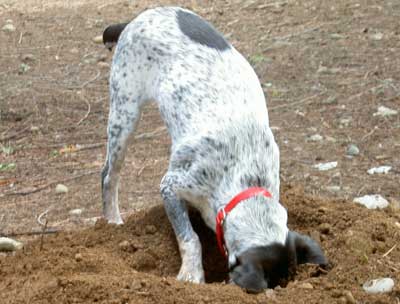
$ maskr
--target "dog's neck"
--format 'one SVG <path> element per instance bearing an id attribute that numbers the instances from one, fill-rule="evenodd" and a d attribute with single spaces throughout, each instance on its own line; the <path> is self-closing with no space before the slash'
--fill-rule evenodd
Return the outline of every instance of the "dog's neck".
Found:
<path id="1" fill-rule="evenodd" d="M 269 199 L 262 196 L 258 196 L 246 200 L 237 205 L 226 217 L 223 227 L 225 243 L 229 258 L 229 265 L 235 264 L 235 259 L 243 252 L 251 248 L 262 246 L 266 246 L 274 243 L 285 244 L 288 232 L 287 221 L 287 213 L 284 207 L 274 198 Z"/>

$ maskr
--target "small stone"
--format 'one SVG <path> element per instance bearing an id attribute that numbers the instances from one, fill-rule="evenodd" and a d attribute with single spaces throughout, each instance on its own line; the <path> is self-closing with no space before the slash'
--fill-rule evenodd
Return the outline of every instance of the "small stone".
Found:
<path id="1" fill-rule="evenodd" d="M 111 65 L 107 62 L 105 62 L 101 61 L 97 63 L 98 66 L 102 68 L 109 68 L 110 66 Z"/>
<path id="2" fill-rule="evenodd" d="M 147 225 L 145 228 L 146 235 L 147 234 L 155 234 L 157 230 L 157 228 L 153 225 Z"/>
<path id="3" fill-rule="evenodd" d="M 354 144 L 349 144 L 347 148 L 346 154 L 350 156 L 355 156 L 359 155 L 360 151 L 358 147 Z"/>
<path id="4" fill-rule="evenodd" d="M 313 166 L 315 168 L 319 170 L 320 171 L 326 171 L 337 167 L 338 162 L 337 161 L 333 161 L 335 162 L 321 163 L 317 164 Z"/>
<path id="5" fill-rule="evenodd" d="M 335 96 L 331 96 L 329 97 L 328 98 L 328 99 L 322 101 L 322 104 L 329 104 L 327 105 L 333 104 L 337 104 L 337 97 Z"/>
<path id="6" fill-rule="evenodd" d="M 363 205 L 369 209 L 375 209 L 379 208 L 380 209 L 388 207 L 389 203 L 385 198 L 378 194 L 373 194 L 375 195 L 366 195 L 362 197 L 360 197 L 354 198 L 353 202 Z"/>
<path id="7" fill-rule="evenodd" d="M 377 33 L 370 35 L 370 39 L 375 41 L 379 41 L 383 39 L 384 36 L 383 33 L 377 32 L 379 33 Z"/>
<path id="8" fill-rule="evenodd" d="M 393 279 L 389 278 L 378 278 L 380 279 L 376 279 L 365 282 L 362 287 L 368 293 L 374 294 L 379 293 L 384 293 L 391 292 L 394 286 L 394 282 Z"/>
<path id="9" fill-rule="evenodd" d="M 324 234 L 329 234 L 331 229 L 331 225 L 328 223 L 323 223 L 321 224 L 320 224 L 318 228 L 321 233 Z"/>
<path id="10" fill-rule="evenodd" d="M 384 117 L 396 115 L 398 114 L 398 111 L 394 110 L 384 106 L 379 106 L 377 112 L 372 115 L 375 116 L 380 116 Z"/>
<path id="11" fill-rule="evenodd" d="M 340 192 L 341 191 L 341 187 L 339 186 L 327 186 L 326 188 L 329 192 L 336 193 Z"/>
<path id="12" fill-rule="evenodd" d="M 343 127 L 348 127 L 352 121 L 352 118 L 343 118 L 339 120 L 339 124 Z"/>
<path id="13" fill-rule="evenodd" d="M 130 247 L 130 243 L 126 240 L 124 241 L 123 241 L 118 245 L 121 250 L 124 251 L 128 251 L 129 247 Z"/>
<path id="14" fill-rule="evenodd" d="M 352 293 L 349 291 L 344 291 L 343 294 L 346 300 L 346 303 L 351 304 L 357 304 L 357 302 L 354 297 Z"/>
<path id="15" fill-rule="evenodd" d="M 5 24 L 2 28 L 2 32 L 3 31 L 7 33 L 15 32 L 16 30 L 15 26 L 11 23 L 9 23 Z"/>
<path id="16" fill-rule="evenodd" d="M 366 172 L 371 175 L 376 174 L 386 174 L 393 168 L 390 166 L 381 166 L 379 167 L 375 167 L 371 168 Z"/>
<path id="17" fill-rule="evenodd" d="M 77 253 L 76 255 L 75 253 L 75 259 L 77 262 L 81 262 L 83 259 L 83 257 L 81 253 Z"/>
<path id="18" fill-rule="evenodd" d="M 79 49 L 77 48 L 72 48 L 71 50 L 70 48 L 70 53 L 74 54 L 78 54 L 79 53 Z"/>
<path id="19" fill-rule="evenodd" d="M 37 126 L 31 126 L 30 131 L 35 132 L 37 132 L 41 129 Z"/>
<path id="20" fill-rule="evenodd" d="M 300 285 L 299 283 L 298 288 L 303 289 L 314 289 L 313 285 L 310 283 L 306 282 L 301 284 Z"/>
<path id="21" fill-rule="evenodd" d="M 72 209 L 74 210 L 70 210 L 69 213 L 71 216 L 75 216 L 78 217 L 82 214 L 83 210 L 81 209 Z"/>
<path id="22" fill-rule="evenodd" d="M 11 238 L 1 237 L 0 238 L 0 251 L 14 251 L 19 250 L 23 248 L 23 243 L 20 242 L 12 239 Z"/>
<path id="23" fill-rule="evenodd" d="M 266 297 L 271 300 L 276 300 L 276 296 L 274 290 L 272 289 L 266 289 L 265 294 Z"/>
<path id="24" fill-rule="evenodd" d="M 92 39 L 94 43 L 98 44 L 102 44 L 103 42 L 103 37 L 104 36 L 100 35 L 98 36 L 97 36 Z"/>
<path id="25" fill-rule="evenodd" d="M 62 184 L 58 184 L 55 189 L 56 193 L 59 194 L 63 194 L 68 192 L 68 187 Z"/>
<path id="26" fill-rule="evenodd" d="M 308 141 L 319 142 L 317 141 L 322 141 L 323 139 L 323 137 L 319 134 L 313 134 L 315 135 L 311 135 L 308 139 Z"/>
<path id="27" fill-rule="evenodd" d="M 340 34 L 334 33 L 330 35 L 331 38 L 336 40 L 346 38 L 345 36 Z"/>

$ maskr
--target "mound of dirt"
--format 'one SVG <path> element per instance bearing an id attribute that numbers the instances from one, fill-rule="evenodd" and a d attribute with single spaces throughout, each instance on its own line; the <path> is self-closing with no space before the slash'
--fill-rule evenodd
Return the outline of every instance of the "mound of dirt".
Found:
<path id="1" fill-rule="evenodd" d="M 394 246 L 400 242 L 400 231 L 395 224 L 399 219 L 398 211 L 372 211 L 345 201 L 329 201 L 307 196 L 298 188 L 286 187 L 283 192 L 282 202 L 288 208 L 290 228 L 310 235 L 320 242 L 332 265 L 332 269 L 326 273 L 311 265 L 302 266 L 295 279 L 285 287 L 279 286 L 258 295 L 247 294 L 239 288 L 224 283 L 227 276 L 226 263 L 217 250 L 214 234 L 205 227 L 198 215 L 194 214 L 192 220 L 202 242 L 207 284 L 199 285 L 175 281 L 175 277 L 179 269 L 180 259 L 174 235 L 162 206 L 138 213 L 127 219 L 123 226 L 108 225 L 101 219 L 94 227 L 81 231 L 60 233 L 28 244 L 24 250 L 12 256 L 0 257 L 0 283 L 1 303 L 217 303 L 357 303 L 394 303 L 400 296 L 399 285 L 391 293 L 383 295 L 368 295 L 360 287 L 366 280 L 381 277 L 392 277 L 396 283 L 400 281 L 400 248 Z"/>

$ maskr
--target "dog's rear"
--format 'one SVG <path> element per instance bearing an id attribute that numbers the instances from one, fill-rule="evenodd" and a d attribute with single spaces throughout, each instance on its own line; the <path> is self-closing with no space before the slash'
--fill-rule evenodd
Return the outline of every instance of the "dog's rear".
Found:
<path id="1" fill-rule="evenodd" d="M 289 231 L 287 227 L 287 212 L 279 202 L 279 150 L 269 127 L 265 98 L 256 74 L 248 63 L 210 24 L 191 12 L 177 8 L 159 8 L 144 12 L 129 24 L 116 25 L 105 30 L 104 43 L 118 42 L 113 61 L 110 80 L 110 109 L 108 131 L 107 157 L 102 176 L 104 216 L 111 222 L 122 223 L 118 208 L 118 177 L 129 141 L 140 117 L 142 106 L 147 100 L 156 100 L 162 117 L 172 139 L 171 159 L 168 170 L 161 183 L 161 192 L 167 213 L 176 234 L 182 259 L 182 265 L 178 279 L 203 283 L 204 278 L 199 240 L 190 223 L 187 211 L 187 204 L 197 208 L 208 225 L 215 230 L 215 217 L 219 209 L 225 206 L 232 197 L 247 188 L 254 186 L 268 188 L 273 198 L 253 197 L 236 207 L 226 219 L 224 227 L 226 246 L 228 251 L 233 281 L 251 291 L 258 291 L 274 283 L 273 275 L 287 276 L 293 264 L 309 262 L 325 264 L 325 259 L 319 247 L 311 239 Z"/>

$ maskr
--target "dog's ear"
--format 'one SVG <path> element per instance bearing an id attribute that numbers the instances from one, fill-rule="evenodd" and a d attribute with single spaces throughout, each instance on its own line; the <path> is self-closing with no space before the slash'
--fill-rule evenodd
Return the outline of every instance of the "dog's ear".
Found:
<path id="1" fill-rule="evenodd" d="M 121 33 L 125 28 L 128 24 L 129 23 L 119 23 L 121 24 L 116 24 L 108 26 L 104 31 L 103 34 L 103 42 L 106 47 L 107 48 L 111 51 L 114 45 L 116 45 L 118 41 L 119 37 Z"/>
<path id="2" fill-rule="evenodd" d="M 254 264 L 250 262 L 238 265 L 230 273 L 230 278 L 234 283 L 243 288 L 250 293 L 258 293 L 262 291 L 268 287 L 266 279 L 265 281 L 263 268 L 259 265 Z"/>
<path id="3" fill-rule="evenodd" d="M 308 263 L 315 264 L 323 266 L 327 266 L 328 262 L 321 249 L 317 242 L 307 236 L 298 233 L 293 231 L 289 231 L 287 243 L 288 241 L 289 251 L 294 251 L 295 253 L 296 264 L 301 264 Z"/>

